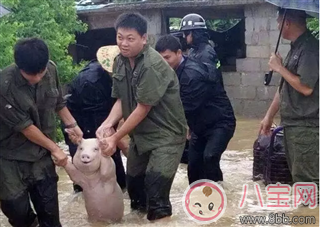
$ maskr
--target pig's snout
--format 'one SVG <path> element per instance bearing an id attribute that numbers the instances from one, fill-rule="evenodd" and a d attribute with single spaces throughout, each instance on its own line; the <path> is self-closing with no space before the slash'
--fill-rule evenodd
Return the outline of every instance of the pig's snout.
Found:
<path id="1" fill-rule="evenodd" d="M 84 163 L 89 163 L 91 161 L 91 157 L 87 154 L 82 154 L 81 157 L 81 161 Z"/>

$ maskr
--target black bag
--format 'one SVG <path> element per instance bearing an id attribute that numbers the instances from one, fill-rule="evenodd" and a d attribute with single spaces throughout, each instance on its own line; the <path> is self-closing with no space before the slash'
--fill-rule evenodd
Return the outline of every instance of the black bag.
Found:
<path id="1" fill-rule="evenodd" d="M 291 174 L 288 165 L 286 155 L 284 147 L 284 143 L 283 136 L 284 136 L 283 127 L 277 127 L 273 132 L 271 137 L 270 144 L 267 148 L 265 153 L 264 166 L 264 179 L 265 185 L 272 184 L 279 182 L 282 184 L 292 184 L 292 179 Z"/>
<path id="2" fill-rule="evenodd" d="M 266 150 L 270 143 L 271 137 L 272 136 L 269 136 L 259 135 L 257 139 L 255 141 L 253 147 L 253 159 L 254 157 L 253 166 L 253 179 L 254 181 L 261 180 L 263 179 L 264 167 L 265 154 Z"/>

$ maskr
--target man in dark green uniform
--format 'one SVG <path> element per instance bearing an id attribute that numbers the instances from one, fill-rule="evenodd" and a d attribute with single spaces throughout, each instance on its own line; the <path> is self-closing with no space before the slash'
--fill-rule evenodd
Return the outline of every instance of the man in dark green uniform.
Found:
<path id="1" fill-rule="evenodd" d="M 261 133 L 269 133 L 272 122 L 275 115 L 280 109 L 281 119 L 281 123 L 284 127 L 285 146 L 288 162 L 292 176 L 294 182 L 314 182 L 319 186 L 319 43 L 306 28 L 306 15 L 304 11 L 287 10 L 286 22 L 283 25 L 282 37 L 291 41 L 291 48 L 283 64 L 280 55 L 272 54 L 269 63 L 270 68 L 282 76 L 278 91 L 275 96 L 274 100 L 261 124 Z M 278 15 L 278 23 L 281 27 L 284 10 L 280 9 Z"/>
<path id="2" fill-rule="evenodd" d="M 115 151 L 117 141 L 129 134 L 131 139 L 127 162 L 127 188 L 131 201 L 131 208 L 138 210 L 148 210 L 147 218 L 152 221 L 172 215 L 172 208 L 169 197 L 171 186 L 184 148 L 186 137 L 186 121 L 179 93 L 179 84 L 176 74 L 156 51 L 147 45 L 147 20 L 139 14 L 133 13 L 127 13 L 121 15 L 117 20 L 115 26 L 117 33 L 117 43 L 121 52 L 115 59 L 113 73 L 113 85 L 112 96 L 117 100 L 110 114 L 97 132 L 97 136 L 101 141 L 101 147 L 104 155 L 112 155 Z M 123 117 L 125 121 L 121 128 L 114 134 L 104 139 L 104 134 L 108 135 L 110 130 Z"/>
<path id="3" fill-rule="evenodd" d="M 8 218 L 11 225 L 17 227 L 37 226 L 37 222 L 43 227 L 60 227 L 57 185 L 58 178 L 55 170 L 55 166 L 51 158 L 53 156 L 57 165 L 64 166 L 67 161 L 67 155 L 53 142 L 56 130 L 55 115 L 56 111 L 74 136 L 70 138 L 75 141 L 82 138 L 82 132 L 65 106 L 63 100 L 56 67 L 49 59 L 48 47 L 42 40 L 35 38 L 20 40 L 16 45 L 14 51 L 15 64 L 10 65 L 0 72 L 0 123 L 1 127 L 0 134 L 0 198 L 2 211 Z M 37 218 L 30 205 L 30 198 L 37 214 Z"/>

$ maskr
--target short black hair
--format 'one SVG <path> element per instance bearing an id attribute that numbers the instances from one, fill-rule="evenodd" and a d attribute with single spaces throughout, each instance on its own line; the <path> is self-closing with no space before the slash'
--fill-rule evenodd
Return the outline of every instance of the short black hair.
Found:
<path id="1" fill-rule="evenodd" d="M 307 16 L 305 11 L 300 10 L 286 9 L 282 8 L 278 8 L 278 15 L 283 18 L 283 17 L 286 10 L 286 20 L 296 23 L 300 25 L 306 26 L 306 22 Z"/>
<path id="2" fill-rule="evenodd" d="M 138 13 L 133 13 L 127 12 L 129 13 L 124 13 L 120 15 L 117 19 L 115 23 L 115 28 L 117 32 L 118 28 L 134 29 L 142 36 L 147 33 L 147 21 L 145 18 L 145 17 Z"/>
<path id="3" fill-rule="evenodd" d="M 180 50 L 182 49 L 181 44 L 178 38 L 174 37 L 175 36 L 168 34 L 170 35 L 165 35 L 159 38 L 156 44 L 155 49 L 157 52 L 161 53 L 167 50 L 169 50 L 176 53 L 180 48 Z"/>
<path id="4" fill-rule="evenodd" d="M 15 62 L 19 69 L 30 75 L 35 75 L 45 70 L 46 67 L 49 61 L 49 51 L 47 46 L 43 40 L 38 38 L 25 38 L 27 39 L 22 39 L 17 42 L 14 48 L 14 56 Z"/>

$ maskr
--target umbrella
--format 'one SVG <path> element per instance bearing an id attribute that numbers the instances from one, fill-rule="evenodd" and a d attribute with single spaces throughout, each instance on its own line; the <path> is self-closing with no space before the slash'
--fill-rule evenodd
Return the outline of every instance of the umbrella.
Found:
<path id="1" fill-rule="evenodd" d="M 305 11 L 307 13 L 312 16 L 318 16 L 319 14 L 319 0 L 265 0 L 265 1 L 278 7 L 286 9 L 301 10 Z M 265 85 L 269 85 L 271 81 L 272 77 L 273 71 L 268 72 L 270 73 L 265 74 L 265 78 L 264 83 Z M 276 46 L 275 53 L 277 53 L 280 40 L 282 32 L 283 26 L 280 29 L 280 31 L 278 39 Z M 286 16 L 286 10 L 283 17 L 283 21 L 284 23 Z"/>
<path id="2" fill-rule="evenodd" d="M 0 19 L 2 16 L 6 16 L 5 15 L 10 13 L 10 10 L 5 7 L 1 4 L 0 5 Z"/>

